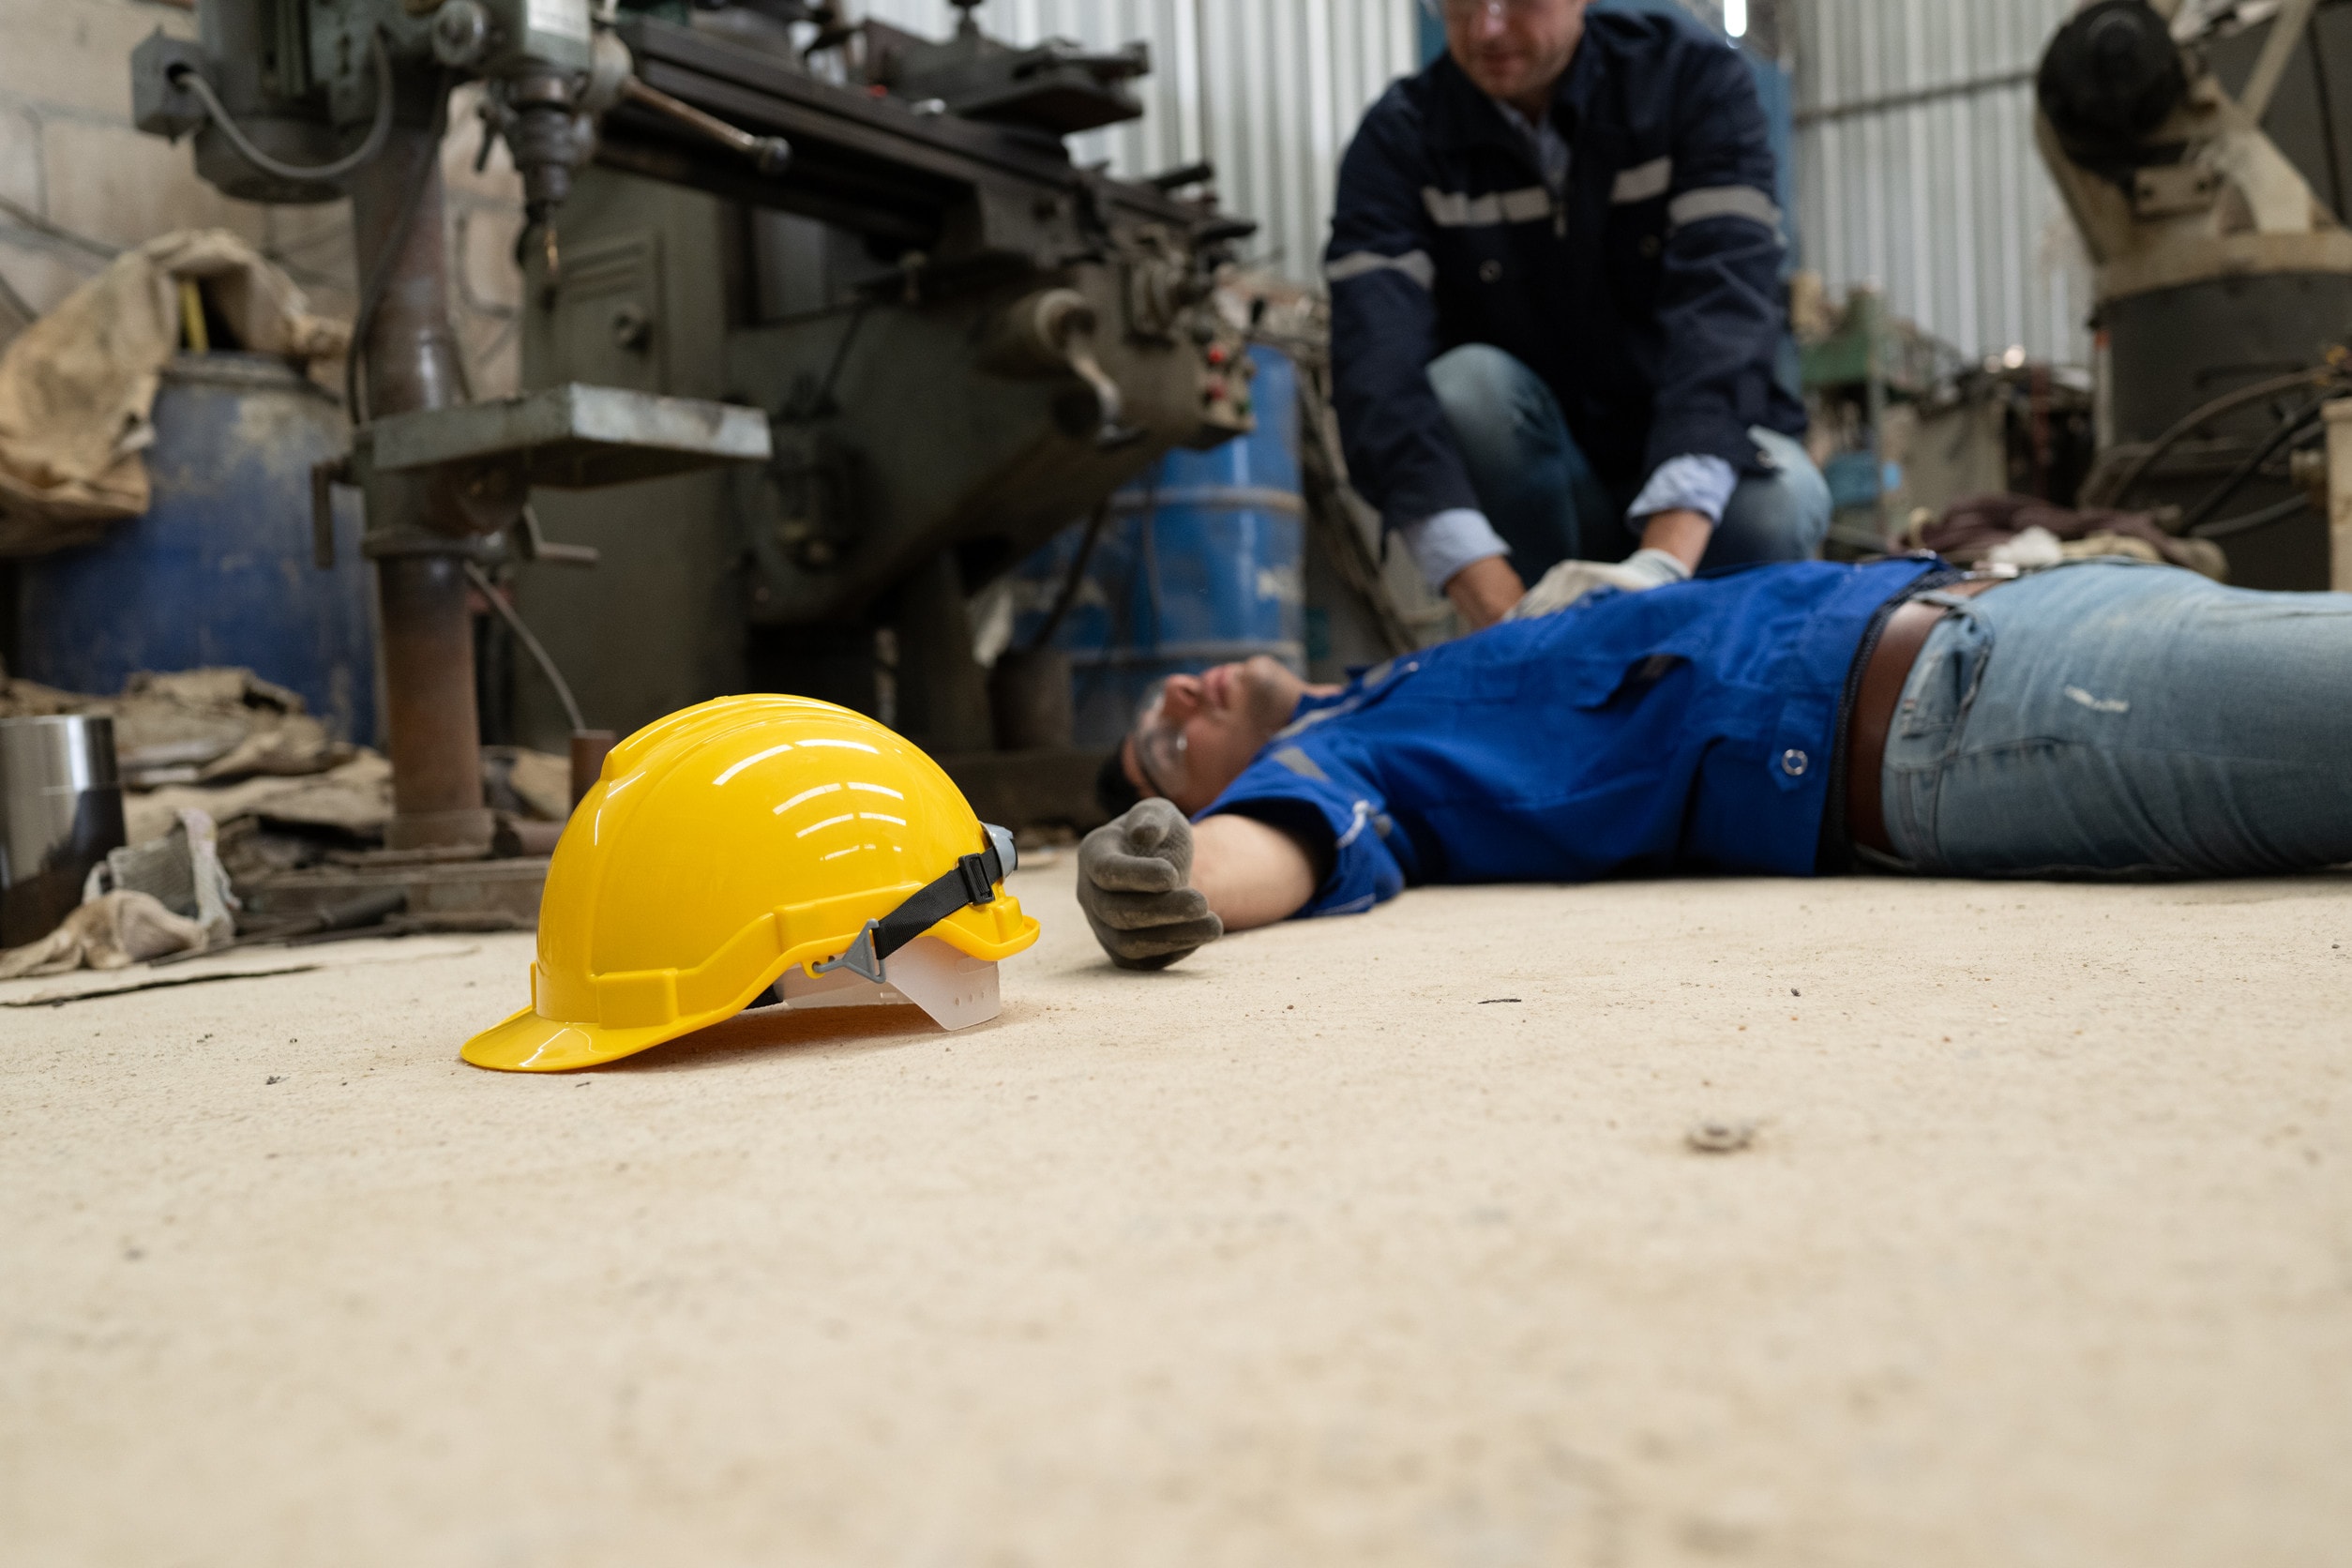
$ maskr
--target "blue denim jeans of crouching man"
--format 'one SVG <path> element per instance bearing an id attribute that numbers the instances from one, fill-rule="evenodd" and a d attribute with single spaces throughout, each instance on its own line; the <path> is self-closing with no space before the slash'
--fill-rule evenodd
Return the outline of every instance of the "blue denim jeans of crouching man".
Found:
<path id="1" fill-rule="evenodd" d="M 1530 585 L 1561 560 L 1619 561 L 1639 548 L 1639 535 L 1625 515 L 1642 487 L 1640 480 L 1611 485 L 1599 477 L 1571 434 L 1554 394 L 1536 373 L 1504 350 L 1475 343 L 1451 351 L 1430 364 L 1430 380 L 1470 473 L 1481 508 L 1512 551 L 1512 564 Z M 1749 431 L 1769 472 L 1741 478 L 1701 563 L 1701 569 L 1816 558 L 1831 524 L 1832 500 L 1826 482 L 1799 442 L 1760 426 Z"/>
<path id="2" fill-rule="evenodd" d="M 2352 862 L 2352 594 L 2272 594 L 2229 588 L 2181 569 L 2091 561 L 2036 573 L 1963 602 L 1931 633 L 1907 683 L 1886 748 L 1882 795 L 1891 843 L 1913 868 L 1936 873 L 2030 878 L 2229 877 L 2308 871 Z"/>

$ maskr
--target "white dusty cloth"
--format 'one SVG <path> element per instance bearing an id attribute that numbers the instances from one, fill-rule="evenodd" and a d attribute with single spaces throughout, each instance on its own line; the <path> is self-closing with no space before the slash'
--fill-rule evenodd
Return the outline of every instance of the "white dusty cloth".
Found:
<path id="1" fill-rule="evenodd" d="M 191 807 L 177 810 L 174 827 L 159 837 L 114 850 L 91 872 L 84 897 L 86 903 L 115 891 L 141 892 L 156 898 L 173 912 L 204 927 L 212 943 L 226 942 L 236 935 L 233 911 L 240 906 L 219 855 L 217 824 L 204 810 Z"/>
<path id="2" fill-rule="evenodd" d="M 223 230 L 168 234 L 121 256 L 13 339 L 0 356 L 0 554 L 32 554 L 93 540 L 112 520 L 143 514 L 149 504 L 149 481 L 141 453 L 154 441 L 150 416 L 162 369 L 180 349 L 182 327 L 179 282 L 193 279 L 246 351 L 297 359 L 334 357 L 347 347 L 348 328 L 312 314 L 302 291 L 246 241 Z"/>
<path id="3" fill-rule="evenodd" d="M 107 894 L 80 907 L 46 938 L 0 954 L 0 980 L 65 973 L 78 969 L 116 970 L 181 951 L 202 951 L 211 944 L 206 928 L 195 921 L 179 917 L 148 894 L 123 891 Z"/>

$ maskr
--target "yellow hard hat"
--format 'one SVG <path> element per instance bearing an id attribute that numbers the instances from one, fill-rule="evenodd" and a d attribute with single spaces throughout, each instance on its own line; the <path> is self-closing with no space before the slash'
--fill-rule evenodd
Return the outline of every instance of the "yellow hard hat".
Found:
<path id="1" fill-rule="evenodd" d="M 824 1001 L 914 999 L 951 1028 L 995 1014 L 995 963 L 1033 944 L 1039 927 L 1000 885 L 1015 861 L 1010 835 L 983 826 L 948 776 L 922 751 L 873 720 L 829 703 L 788 696 L 746 696 L 716 700 L 659 720 L 616 746 L 561 837 L 545 883 L 530 1007 L 468 1042 L 462 1057 L 478 1067 L 553 1072 L 609 1063 L 729 1018 L 782 981 L 786 996 L 824 992 Z"/>

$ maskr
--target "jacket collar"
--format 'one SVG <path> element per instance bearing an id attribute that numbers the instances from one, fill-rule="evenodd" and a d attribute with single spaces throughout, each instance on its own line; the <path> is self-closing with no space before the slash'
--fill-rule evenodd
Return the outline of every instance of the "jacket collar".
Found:
<path id="1" fill-rule="evenodd" d="M 1425 73 L 1432 90 L 1425 121 L 1430 141 L 1435 147 L 1455 151 L 1487 144 L 1514 153 L 1532 166 L 1534 155 L 1526 136 L 1448 53 L 1441 53 Z M 1585 124 L 1607 67 L 1589 22 L 1585 37 L 1553 92 L 1551 113 L 1554 123 L 1572 144 Z"/>

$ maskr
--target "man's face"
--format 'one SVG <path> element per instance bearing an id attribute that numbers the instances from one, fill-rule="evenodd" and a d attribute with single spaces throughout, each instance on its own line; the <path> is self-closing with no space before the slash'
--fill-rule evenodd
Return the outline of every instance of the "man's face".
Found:
<path id="1" fill-rule="evenodd" d="M 1189 816 L 1207 807 L 1237 777 L 1259 750 L 1289 721 L 1305 688 L 1303 680 L 1276 660 L 1261 655 L 1244 663 L 1221 665 L 1200 675 L 1177 674 L 1165 681 L 1156 704 L 1146 710 L 1125 746 L 1124 761 L 1129 779 L 1147 794 L 1162 795 Z"/>
<path id="2" fill-rule="evenodd" d="M 1461 68 L 1487 95 L 1528 110 L 1542 103 L 1569 65 L 1581 39 L 1588 0 L 1438 0 L 1445 23 L 1450 53 Z"/>

